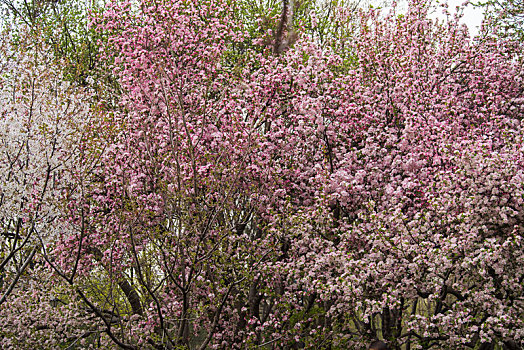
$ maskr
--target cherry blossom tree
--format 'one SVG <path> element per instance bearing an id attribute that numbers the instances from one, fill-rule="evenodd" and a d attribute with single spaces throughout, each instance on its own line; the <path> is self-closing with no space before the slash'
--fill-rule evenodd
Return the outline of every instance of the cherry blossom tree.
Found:
<path id="1" fill-rule="evenodd" d="M 422 347 L 490 346 L 498 342 L 510 348 L 520 343 L 520 302 L 505 306 L 509 298 L 521 298 L 519 283 L 504 287 L 496 272 L 482 273 L 466 267 L 474 255 L 481 267 L 496 259 L 509 270 L 511 280 L 520 281 L 517 231 L 478 234 L 499 227 L 482 211 L 501 213 L 501 221 L 520 215 L 517 207 L 488 207 L 497 200 L 483 196 L 478 185 L 486 182 L 473 170 L 486 161 L 484 176 L 499 178 L 503 167 L 513 179 L 520 166 L 507 167 L 508 159 L 518 159 L 519 118 L 522 112 L 522 71 L 514 42 L 471 42 L 457 19 L 439 23 L 428 20 L 428 3 L 413 3 L 406 15 L 363 10 L 358 23 L 343 37 L 333 36 L 330 48 L 321 48 L 305 34 L 292 49 L 274 49 L 289 29 L 285 12 L 273 43 L 264 51 L 244 49 L 241 70 L 230 60 L 246 36 L 241 25 L 229 17 L 225 5 L 207 1 L 197 5 L 181 2 L 162 4 L 143 2 L 137 9 L 126 3 L 109 8 L 100 26 L 109 33 L 107 57 L 123 87 L 123 107 L 115 117 L 122 130 L 107 154 L 106 169 L 100 175 L 99 201 L 102 205 L 84 249 L 108 270 L 133 284 L 133 293 L 120 286 L 133 313 L 147 319 L 149 331 L 143 333 L 148 344 L 227 347 L 244 344 L 284 347 L 309 346 L 320 343 L 353 348 L 374 337 L 385 337 L 393 346 Z M 482 253 L 489 246 L 498 253 Z M 507 193 L 518 190 L 518 181 Z"/>
<path id="2" fill-rule="evenodd" d="M 294 238 L 288 264 L 280 267 L 288 274 L 290 300 L 298 302 L 293 315 L 309 313 L 296 329 L 297 338 L 313 346 L 320 341 L 332 342 L 343 347 L 364 347 L 363 340 L 384 337 L 393 348 L 490 348 L 499 345 L 512 350 L 522 345 L 521 303 L 522 259 L 520 218 L 521 128 L 523 84 L 518 44 L 499 40 L 470 42 L 464 29 L 455 21 L 436 23 L 427 18 L 428 4 L 412 3 L 407 14 L 400 16 L 393 12 L 384 17 L 373 11 L 363 13 L 348 51 L 346 73 L 336 77 L 318 74 L 293 71 L 284 79 L 314 89 L 308 98 L 303 93 L 291 107 L 308 100 L 316 103 L 289 115 L 298 119 L 295 124 L 285 124 L 279 132 L 290 136 L 277 141 L 293 146 L 293 162 L 296 173 L 288 180 L 295 186 L 290 199 L 304 198 L 294 214 L 285 216 Z M 324 72 L 334 65 L 323 65 L 317 61 L 312 66 Z"/>
<path id="3" fill-rule="evenodd" d="M 407 13 L 399 14 L 395 5 L 387 12 L 341 7 L 317 30 L 316 12 L 299 12 L 300 5 L 285 0 L 267 21 L 245 18 L 246 3 L 230 1 L 141 0 L 110 3 L 91 23 L 100 38 L 100 67 L 108 79 L 97 99 L 64 80 L 55 61 L 46 62 L 46 50 L 34 40 L 28 40 L 29 51 L 6 51 L 2 74 L 3 174 L 1 207 L 4 231 L 0 317 L 5 348 L 99 347 L 131 349 L 360 348 L 378 337 L 395 349 L 520 349 L 523 344 L 523 258 L 522 239 L 524 74 L 521 43 L 491 36 L 471 40 L 456 15 L 440 22 L 429 18 L 431 2 L 411 1 Z M 35 302 L 23 305 L 30 294 Z"/>
<path id="4" fill-rule="evenodd" d="M 62 295 L 72 295 L 45 265 L 44 256 L 47 248 L 62 236 L 72 236 L 74 232 L 64 213 L 65 202 L 72 206 L 76 198 L 81 198 L 84 176 L 94 164 L 86 161 L 91 119 L 89 112 L 91 101 L 90 94 L 65 81 L 59 66 L 49 49 L 30 28 L 21 29 L 15 34 L 7 30 L 1 34 L 0 89 L 1 109 L 0 140 L 0 218 L 1 228 L 0 259 L 0 320 L 2 327 L 0 344 L 4 348 L 40 348 L 55 349 L 60 346 L 79 342 L 92 333 L 92 313 L 78 308 L 79 304 L 61 302 L 57 305 L 53 305 Z"/>

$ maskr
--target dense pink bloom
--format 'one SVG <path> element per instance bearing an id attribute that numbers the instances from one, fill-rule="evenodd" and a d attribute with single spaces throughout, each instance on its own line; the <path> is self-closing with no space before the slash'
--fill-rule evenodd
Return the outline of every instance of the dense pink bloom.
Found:
<path id="1" fill-rule="evenodd" d="M 58 309 L 66 315 L 77 312 L 83 321 L 67 323 L 69 337 L 80 337 L 81 331 L 98 326 L 98 333 L 83 337 L 94 347 L 95 340 L 128 349 L 189 347 L 223 349 L 266 346 L 274 348 L 360 348 L 375 338 L 384 338 L 393 348 L 450 349 L 496 345 L 511 349 L 524 343 L 523 305 L 524 155 L 523 151 L 524 77 L 520 44 L 491 38 L 470 38 L 457 18 L 442 22 L 428 19 L 429 3 L 414 0 L 405 14 L 368 9 L 349 14 L 341 9 L 334 20 L 350 24 L 341 36 L 334 33 L 322 43 L 305 32 L 294 45 L 276 45 L 293 34 L 284 25 L 272 43 L 248 30 L 226 1 L 114 2 L 92 22 L 103 35 L 101 57 L 119 87 L 108 100 L 90 107 L 101 123 L 82 143 L 86 160 L 73 151 L 77 163 L 66 164 L 73 178 L 65 178 L 57 209 L 61 231 L 43 246 L 47 267 L 63 282 L 34 289 L 35 299 L 49 288 L 68 297 Z M 28 291 L 23 289 L 12 297 L 16 306 Z M 39 318 L 50 308 L 43 306 L 33 313 Z M 7 346 L 23 340 L 9 335 Z M 87 309 L 97 317 L 85 321 Z M 19 324 L 32 324 L 26 317 Z"/>

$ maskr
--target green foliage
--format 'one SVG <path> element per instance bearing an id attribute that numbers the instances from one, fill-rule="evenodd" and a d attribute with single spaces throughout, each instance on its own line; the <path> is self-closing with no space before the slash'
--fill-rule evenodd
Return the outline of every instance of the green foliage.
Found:
<path id="1" fill-rule="evenodd" d="M 44 42 L 52 48 L 55 58 L 61 61 L 64 77 L 68 80 L 87 86 L 94 74 L 97 64 L 98 42 L 100 38 L 95 29 L 89 26 L 89 14 L 101 10 L 101 5 L 94 2 L 89 3 L 82 0 L 41 1 L 37 0 L 28 1 L 2 0 L 2 11 L 7 13 L 2 24 L 4 29 L 9 28 L 15 35 L 15 46 L 17 36 L 20 37 L 19 28 L 29 28 L 34 36 L 42 37 Z"/>
<path id="2" fill-rule="evenodd" d="M 484 2 L 478 2 L 475 6 L 484 7 L 488 32 L 501 37 L 510 37 L 522 42 L 524 41 L 524 0 L 489 0 Z"/>

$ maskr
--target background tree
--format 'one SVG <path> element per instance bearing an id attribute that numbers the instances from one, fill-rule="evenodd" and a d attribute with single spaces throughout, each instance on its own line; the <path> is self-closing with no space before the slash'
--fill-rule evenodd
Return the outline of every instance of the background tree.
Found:
<path id="1" fill-rule="evenodd" d="M 521 0 L 513 0 L 501 1 L 495 0 L 493 1 L 480 2 L 476 5 L 484 8 L 485 18 L 486 18 L 485 22 L 488 27 L 499 36 L 504 37 L 512 37 L 523 42 L 524 38 L 524 2 Z"/>
<path id="2" fill-rule="evenodd" d="M 64 302 L 71 299 L 70 292 L 64 288 L 64 283 L 54 277 L 44 260 L 45 252 L 60 237 L 74 234 L 64 214 L 64 207 L 79 202 L 86 174 L 94 167 L 93 158 L 88 158 L 87 144 L 92 141 L 90 132 L 94 118 L 89 112 L 92 101 L 91 93 L 65 80 L 58 60 L 33 28 L 19 28 L 17 32 L 5 31 L 1 33 L 0 110 L 1 119 L 0 132 L 0 223 L 1 231 L 0 256 L 0 298 L 1 346 L 5 348 L 43 348 L 52 349 L 77 342 L 96 329 L 96 323 L 88 319 L 93 315 L 82 310 L 79 304 Z M 62 298 L 62 294 L 67 296 L 64 300 L 53 307 L 53 301 Z"/>
<path id="3" fill-rule="evenodd" d="M 2 27 L 10 29 L 15 44 L 18 36 L 24 36 L 23 31 L 31 30 L 35 36 L 42 36 L 43 40 L 53 52 L 54 57 L 61 60 L 63 74 L 65 79 L 85 86 L 90 83 L 99 83 L 100 77 L 95 69 L 97 65 L 98 40 L 100 39 L 89 25 L 89 16 L 103 7 L 103 3 L 98 1 L 68 0 L 57 1 L 37 0 L 22 1 L 12 0 L 2 0 L 0 4 L 4 15 L 2 19 Z"/>

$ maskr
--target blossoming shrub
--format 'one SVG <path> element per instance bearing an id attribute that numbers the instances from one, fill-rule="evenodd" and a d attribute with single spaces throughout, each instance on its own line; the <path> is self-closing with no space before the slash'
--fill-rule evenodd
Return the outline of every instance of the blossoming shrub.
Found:
<path id="1" fill-rule="evenodd" d="M 522 291 L 523 274 L 522 233 L 523 174 L 522 133 L 524 74 L 519 44 L 508 40 L 471 39 L 457 17 L 441 22 L 429 19 L 430 3 L 412 1 L 406 14 L 369 9 L 356 12 L 339 9 L 332 35 L 324 35 L 320 41 L 304 32 L 293 45 L 286 14 L 280 16 L 277 33 L 261 33 L 257 40 L 252 21 L 246 30 L 234 1 L 144 0 L 112 3 L 92 23 L 100 33 L 101 61 L 116 83 L 101 95 L 111 97 L 89 107 L 102 115 L 91 137 L 82 139 L 88 157 L 67 166 L 75 180 L 59 196 L 60 232 L 36 248 L 57 281 L 51 291 L 63 294 L 63 306 L 42 305 L 32 313 L 39 316 L 51 310 L 95 317 L 65 328 L 63 346 L 83 339 L 84 345 L 126 348 L 217 348 L 360 348 L 376 337 L 385 339 L 393 349 L 519 348 L 523 344 Z M 12 300 L 19 300 L 28 291 L 16 290 Z M 9 347 L 21 340 L 10 333 Z M 0 314 L 9 314 L 9 303 Z"/>

